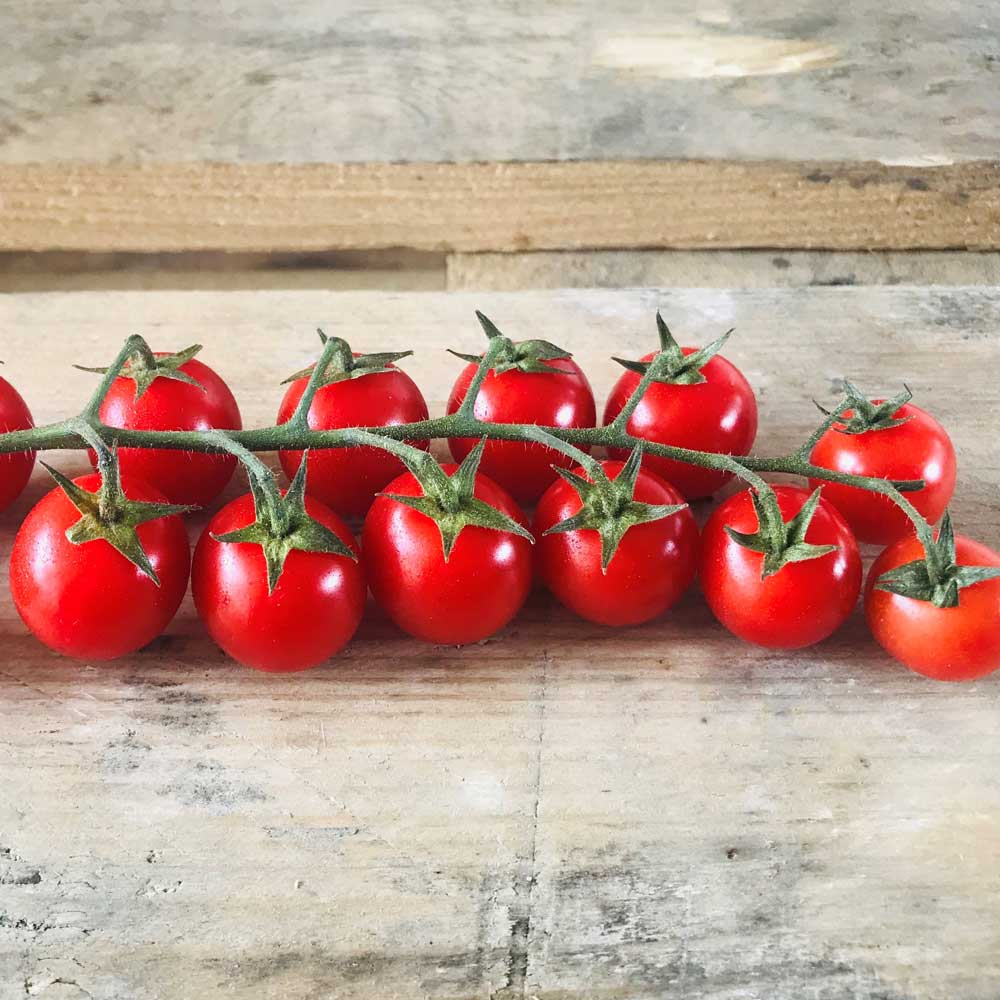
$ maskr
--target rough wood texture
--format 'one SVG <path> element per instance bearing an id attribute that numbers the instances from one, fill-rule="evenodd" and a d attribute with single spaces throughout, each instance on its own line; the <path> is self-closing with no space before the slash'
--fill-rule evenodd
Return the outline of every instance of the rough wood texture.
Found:
<path id="1" fill-rule="evenodd" d="M 453 254 L 447 256 L 447 285 L 450 290 L 486 289 L 507 291 L 538 288 L 621 288 L 645 286 L 673 286 L 735 288 L 917 284 L 974 285 L 1000 285 L 1000 253 L 940 252 L 704 251 L 619 251 Z"/>
<path id="2" fill-rule="evenodd" d="M 686 248 L 769 247 L 848 249 L 1000 248 L 1000 163 L 972 163 L 934 169 L 871 165 L 635 161 L 605 163 L 444 164 L 381 164 L 310 166 L 163 165 L 141 168 L 87 165 L 0 166 L 0 250 L 246 250 L 291 251 L 401 247 L 465 251 L 677 247 Z"/>
<path id="3" fill-rule="evenodd" d="M 155 648 L 101 669 L 53 657 L 26 635 L 5 597 L 0 611 L 0 997 L 111 1000 L 390 998 L 454 1000 L 985 1000 L 1000 995 L 1000 683 L 942 686 L 909 674 L 877 652 L 858 617 L 819 648 L 789 656 L 748 648 L 719 630 L 695 594 L 660 622 L 622 633 L 581 625 L 540 594 L 498 640 L 461 650 L 416 645 L 373 611 L 350 650 L 324 669 L 283 680 L 234 668 L 202 637 L 189 605 Z M 203 341 L 206 357 L 232 381 L 248 421 L 270 420 L 280 395 L 276 380 L 309 360 L 317 322 L 368 348 L 417 347 L 409 366 L 439 413 L 455 366 L 441 348 L 475 349 L 480 339 L 471 310 L 481 305 L 511 334 L 546 336 L 573 347 L 602 398 L 616 374 L 609 353 L 637 354 L 653 341 L 653 310 L 661 306 L 685 341 L 737 326 L 730 352 L 761 395 L 763 451 L 788 447 L 816 419 L 810 397 L 830 401 L 845 370 L 876 392 L 906 381 L 951 430 L 961 455 L 956 520 L 969 533 L 999 545 L 1000 445 L 997 440 L 1000 294 L 995 289 L 836 289 L 755 292 L 641 290 L 472 295 L 333 293 L 27 295 L 0 297 L 5 376 L 20 384 L 42 421 L 82 404 L 94 377 L 42 364 L 44 351 L 93 365 L 110 356 L 124 334 L 142 329 L 164 348 Z M 23 503 L 0 521 L 0 575 L 18 519 L 47 486 L 38 475 Z"/>
<path id="4" fill-rule="evenodd" d="M 996 76 L 1000 8 L 987 0 L 828 3 L 824 0 L 653 4 L 638 0 L 601 6 L 582 0 L 533 5 L 515 1 L 459 7 L 451 0 L 353 2 L 252 0 L 217 5 L 188 0 L 155 0 L 124 6 L 114 0 L 10 0 L 0 6 L 0 159 L 11 162 L 63 160 L 282 162 L 512 160 L 678 157 L 886 160 L 927 163 L 994 157 L 997 151 Z"/>

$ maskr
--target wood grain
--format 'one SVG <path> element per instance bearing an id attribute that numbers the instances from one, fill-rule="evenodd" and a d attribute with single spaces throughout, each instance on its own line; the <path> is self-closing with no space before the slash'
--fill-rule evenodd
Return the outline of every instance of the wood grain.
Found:
<path id="1" fill-rule="evenodd" d="M 996 157 L 1000 137 L 996 107 L 996 39 L 1000 33 L 1000 8 L 987 0 L 909 0 L 903 5 L 864 0 L 832 5 L 824 0 L 735 0 L 710 6 L 688 0 L 663 5 L 633 0 L 607 5 L 571 0 L 534 5 L 513 0 L 483 6 L 431 0 L 415 5 L 396 0 L 247 0 L 219 5 L 187 0 L 150 0 L 124 8 L 115 0 L 8 0 L 0 6 L 0 158 L 7 163 L 77 159 L 101 162 L 227 161 L 252 162 L 477 161 L 671 158 L 883 160 L 927 164 Z"/>
<path id="2" fill-rule="evenodd" d="M 304 676 L 270 678 L 234 667 L 204 638 L 188 603 L 163 639 L 124 662 L 96 668 L 51 656 L 26 635 L 6 597 L 0 609 L 0 997 L 109 1000 L 433 998 L 439 1000 L 982 1000 L 1000 995 L 1000 683 L 942 686 L 910 674 L 877 651 L 857 615 L 830 641 L 791 656 L 746 647 L 719 629 L 695 593 L 655 624 L 614 632 L 579 623 L 538 593 L 518 621 L 493 641 L 461 650 L 423 646 L 402 636 L 373 608 L 354 644 L 336 661 Z M 727 354 L 744 369 L 761 399 L 761 451 L 784 449 L 801 437 L 847 373 L 876 393 L 907 383 L 952 432 L 961 460 L 955 515 L 960 529 L 998 546 L 1000 295 L 995 289 L 817 288 L 758 291 L 652 289 L 444 295 L 298 292 L 40 294 L 0 296 L 5 376 L 21 387 L 41 421 L 61 416 L 84 402 L 94 378 L 67 366 L 109 358 L 127 332 L 143 331 L 166 350 L 197 340 L 234 387 L 248 424 L 272 419 L 281 392 L 277 380 L 310 360 L 318 322 L 366 349 L 417 348 L 406 364 L 439 413 L 456 369 L 442 348 L 477 349 L 476 306 L 514 336 L 544 336 L 572 347 L 602 400 L 617 373 L 607 355 L 648 350 L 657 306 L 687 343 L 736 325 Z M 25 511 L 48 487 L 39 473 L 19 506 L 0 518 L 0 593 L 12 534 Z M 81 467 L 77 455 L 55 457 L 64 470 Z"/>
<path id="3" fill-rule="evenodd" d="M 845 249 L 1000 248 L 1000 163 L 973 163 L 937 168 L 888 167 L 877 165 L 629 161 L 625 162 L 486 164 L 384 164 L 305 166 L 182 164 L 137 167 L 64 164 L 0 167 L 0 248 L 11 250 L 171 251 L 204 249 L 290 251 L 407 247 L 423 250 L 483 251 L 668 247 L 691 248 L 772 247 Z"/>

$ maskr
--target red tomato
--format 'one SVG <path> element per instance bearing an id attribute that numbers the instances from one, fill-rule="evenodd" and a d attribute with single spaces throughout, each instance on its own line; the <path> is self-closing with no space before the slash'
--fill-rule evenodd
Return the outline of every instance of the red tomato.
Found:
<path id="1" fill-rule="evenodd" d="M 366 569 L 374 598 L 400 628 L 419 639 L 440 644 L 465 644 L 489 637 L 507 624 L 521 608 L 533 581 L 531 542 L 512 533 L 474 526 L 466 527 L 459 536 L 446 563 L 439 528 L 431 518 L 383 495 L 375 500 L 363 525 L 362 546 Z M 476 475 L 474 496 L 527 526 L 526 518 L 511 497 L 487 476 Z M 410 472 L 387 485 L 385 492 L 418 497 L 424 492 Z M 443 466 L 450 475 L 457 466 Z"/>
<path id="2" fill-rule="evenodd" d="M 5 509 L 16 500 L 29 480 L 34 462 L 34 452 L 0 453 L 0 512 Z M 0 433 L 31 428 L 33 424 L 32 417 L 24 400 L 13 386 L 0 377 Z"/>
<path id="3" fill-rule="evenodd" d="M 756 437 L 758 414 L 753 390 L 739 369 L 720 355 L 714 355 L 699 369 L 707 381 L 695 384 L 652 383 L 626 425 L 630 434 L 650 441 L 697 450 L 736 455 L 748 455 Z M 697 467 L 647 454 L 643 460 L 644 466 L 671 483 L 689 500 L 710 496 L 732 477 L 731 473 Z M 626 370 L 614 385 L 604 410 L 604 423 L 609 425 L 621 411 L 640 382 L 640 374 Z M 611 457 L 625 459 L 629 453 L 621 449 L 608 449 Z M 656 355 L 652 352 L 641 358 L 643 362 L 651 361 Z M 684 347 L 684 356 L 695 353 L 695 348 Z"/>
<path id="4" fill-rule="evenodd" d="M 100 661 L 113 659 L 140 649 L 158 636 L 174 617 L 188 586 L 189 548 L 186 530 L 180 516 L 173 515 L 139 524 L 137 534 L 160 581 L 160 587 L 103 539 L 79 544 L 70 543 L 65 534 L 82 516 L 59 487 L 43 497 L 27 515 L 14 541 L 10 567 L 10 584 L 14 603 L 24 623 L 36 637 L 53 650 L 80 659 Z M 163 503 L 166 499 L 159 491 L 135 479 L 123 475 L 124 492 L 132 500 Z M 97 473 L 75 479 L 76 484 L 93 493 L 102 481 Z"/>
<path id="5" fill-rule="evenodd" d="M 376 372 L 327 384 L 318 389 L 308 412 L 308 425 L 314 431 L 356 426 L 388 426 L 425 420 L 429 417 L 427 404 L 418 386 L 404 371 L 396 369 L 390 372 Z M 359 447 L 310 451 L 307 491 L 343 517 L 361 516 L 368 510 L 376 493 L 403 470 L 403 463 L 389 453 L 377 448 Z M 280 406 L 277 421 L 283 424 L 290 419 L 308 383 L 308 377 L 301 377 L 290 384 Z M 281 451 L 279 457 L 287 477 L 293 478 L 301 462 L 302 451 Z M 408 442 L 426 450 L 428 442 Z"/>
<path id="6" fill-rule="evenodd" d="M 193 358 L 178 369 L 199 382 L 200 387 L 165 377 L 157 378 L 137 401 L 135 381 L 121 376 L 115 380 L 100 409 L 100 418 L 108 426 L 139 430 L 179 430 L 240 429 L 242 425 L 238 404 L 228 386 L 214 370 Z M 120 448 L 119 459 L 122 475 L 144 480 L 161 491 L 173 503 L 207 506 L 218 496 L 230 480 L 237 460 L 233 455 L 174 451 L 165 449 L 142 449 Z M 91 453 L 91 463 L 96 465 L 96 457 Z M 158 357 L 167 356 L 162 352 L 156 352 Z"/>
<path id="7" fill-rule="evenodd" d="M 593 427 L 596 422 L 596 407 L 591 387 L 581 368 L 570 358 L 543 360 L 543 365 L 566 374 L 550 374 L 512 369 L 497 375 L 492 369 L 486 376 L 476 400 L 474 414 L 480 420 L 493 423 L 526 423 L 547 427 L 572 428 Z M 479 469 L 506 490 L 521 504 L 534 503 L 557 477 L 552 468 L 553 464 L 569 467 L 574 464 L 570 458 L 539 444 L 492 440 L 487 442 Z M 471 363 L 462 370 L 451 391 L 447 405 L 448 414 L 456 412 L 464 399 L 478 366 Z M 478 443 L 478 439 L 450 438 L 449 447 L 456 461 L 462 461 Z"/>
<path id="8" fill-rule="evenodd" d="M 874 584 L 883 573 L 922 558 L 925 552 L 916 537 L 904 537 L 882 552 L 869 571 L 865 593 L 866 618 L 874 637 L 885 650 L 912 670 L 937 680 L 956 681 L 977 679 L 1000 668 L 1000 577 L 961 588 L 958 607 L 938 608 L 933 603 L 874 589 Z M 1000 566 L 1000 554 L 959 534 L 955 539 L 957 563 L 961 565 Z"/>
<path id="9" fill-rule="evenodd" d="M 924 489 L 906 493 L 907 498 L 931 524 L 941 517 L 953 494 L 956 477 L 956 460 L 954 448 L 946 431 L 933 417 L 917 406 L 907 402 L 893 415 L 897 419 L 908 418 L 906 423 L 883 429 L 850 434 L 840 432 L 836 425 L 824 434 L 811 453 L 811 461 L 816 465 L 843 473 L 897 480 L 925 480 Z M 885 545 L 914 531 L 912 522 L 890 499 L 855 487 L 827 482 L 824 486 L 823 498 L 837 507 L 860 541 Z"/>
<path id="10" fill-rule="evenodd" d="M 289 672 L 309 669 L 332 657 L 351 639 L 361 620 L 367 597 L 361 565 L 345 556 L 319 552 L 290 551 L 273 592 L 268 593 L 266 560 L 261 545 L 236 542 L 220 542 L 211 536 L 244 529 L 256 520 L 252 495 L 245 494 L 220 509 L 206 527 L 195 549 L 192 574 L 192 592 L 198 612 L 213 640 L 231 657 L 247 666 L 266 672 Z M 357 552 L 355 540 L 339 517 L 318 501 L 308 496 L 305 503 L 307 514 L 336 534 L 346 544 Z"/>
<path id="11" fill-rule="evenodd" d="M 748 535 L 758 530 L 758 519 L 748 490 L 730 497 L 717 508 L 703 530 L 700 575 L 702 589 L 715 616 L 727 629 L 746 641 L 771 648 L 792 649 L 807 646 L 826 638 L 845 621 L 856 604 L 861 585 L 862 569 L 857 544 L 846 523 L 831 504 L 821 500 L 804 538 L 808 544 L 835 545 L 837 550 L 812 559 L 785 564 L 778 572 L 762 580 L 763 555 L 740 545 L 725 532 L 726 525 Z M 783 518 L 787 521 L 799 512 L 809 497 L 809 492 L 797 486 L 774 486 Z"/>
<path id="12" fill-rule="evenodd" d="M 658 520 L 634 525 L 625 533 L 604 574 L 602 570 L 602 547 L 600 534 L 592 528 L 544 535 L 545 530 L 581 511 L 581 497 L 570 483 L 559 478 L 543 495 L 536 510 L 533 528 L 536 538 L 537 565 L 543 582 L 565 606 L 589 621 L 612 626 L 636 625 L 657 617 L 677 601 L 693 580 L 697 566 L 698 528 L 689 508 Z M 639 503 L 671 505 L 684 503 L 677 490 L 654 474 L 641 469 L 633 496 Z M 616 460 L 601 463 L 609 478 L 615 479 L 625 464 Z M 577 469 L 577 474 L 586 477 L 585 469 Z"/>

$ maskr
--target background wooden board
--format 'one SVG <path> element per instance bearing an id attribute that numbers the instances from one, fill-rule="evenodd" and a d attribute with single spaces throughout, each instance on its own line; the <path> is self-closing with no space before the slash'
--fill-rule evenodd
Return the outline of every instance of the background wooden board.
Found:
<path id="1" fill-rule="evenodd" d="M 768 247 L 846 249 L 1000 248 L 1000 162 L 926 168 L 812 163 L 631 161 L 558 163 L 260 165 L 180 164 L 139 167 L 61 163 L 31 166 L 0 166 L 0 248 L 11 250 L 163 251 L 208 249 L 266 251 L 350 250 L 400 247 L 465 251 L 674 247 L 683 248 Z"/>
<path id="2" fill-rule="evenodd" d="M 483 6 L 431 0 L 415 5 L 395 0 L 298 0 L 251 0 L 215 5 L 189 0 L 146 0 L 125 7 L 113 0 L 9 0 L 0 6 L 0 159 L 7 163 L 83 159 L 95 162 L 173 161 L 280 162 L 436 161 L 661 158 L 746 158 L 884 160 L 926 164 L 997 156 L 996 75 L 1000 9 L 988 0 L 827 3 L 823 0 L 657 4 L 635 0 L 603 6 L 576 0 L 539 5 L 510 0 Z"/>
<path id="3" fill-rule="evenodd" d="M 943 252 L 728 251 L 610 251 L 450 254 L 446 260 L 448 290 L 490 289 L 508 291 L 539 288 L 694 287 L 747 288 L 915 284 L 972 285 L 1000 285 L 1000 253 Z M 12 273 L 6 279 L 13 284 L 31 279 Z M 128 281 L 128 275 L 117 275 L 118 282 Z"/>
<path id="4" fill-rule="evenodd" d="M 329 666 L 292 678 L 265 677 L 229 665 L 202 635 L 189 605 L 156 646 L 111 667 L 74 664 L 49 654 L 26 635 L 6 598 L 0 606 L 0 998 L 187 1000 L 192 997 L 615 1000 L 991 1000 L 1000 992 L 1000 689 L 995 678 L 952 688 L 915 677 L 878 653 L 857 615 L 835 638 L 791 656 L 750 649 L 723 633 L 694 594 L 658 623 L 618 633 L 578 623 L 541 594 L 497 640 L 462 650 L 417 645 L 372 611 L 353 646 Z M 471 310 L 481 306 L 513 336 L 544 336 L 571 346 L 603 397 L 616 374 L 609 353 L 637 354 L 653 342 L 653 310 L 660 306 L 684 340 L 700 341 L 733 324 L 739 331 L 727 353 L 745 369 L 762 402 L 761 451 L 789 447 L 815 420 L 810 397 L 830 402 L 844 373 L 876 392 L 907 382 L 952 431 L 961 459 L 955 513 L 960 528 L 996 547 L 1000 453 L 997 437 L 1000 295 L 995 289 L 818 288 L 762 291 L 688 290 L 572 291 L 477 295 L 336 293 L 114 293 L 0 296 L 4 375 L 21 386 L 42 421 L 82 404 L 94 379 L 67 366 L 109 359 L 126 333 L 139 330 L 167 349 L 203 341 L 206 358 L 232 381 L 248 423 L 270 420 L 280 394 L 276 381 L 310 359 L 317 322 L 368 349 L 415 346 L 409 367 L 439 413 L 456 365 L 441 348 L 475 349 L 480 340 Z M 18 519 L 47 486 L 38 475 L 23 502 L 0 520 L 0 575 Z"/>

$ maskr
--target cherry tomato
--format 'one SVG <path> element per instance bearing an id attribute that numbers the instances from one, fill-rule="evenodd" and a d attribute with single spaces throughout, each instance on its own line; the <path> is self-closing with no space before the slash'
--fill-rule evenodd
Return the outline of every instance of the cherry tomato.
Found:
<path id="1" fill-rule="evenodd" d="M 907 419 L 904 423 L 892 427 L 855 434 L 842 433 L 836 425 L 825 433 L 811 453 L 811 461 L 816 465 L 843 473 L 897 480 L 924 480 L 924 488 L 906 494 L 907 498 L 931 524 L 938 521 L 952 497 L 956 478 L 956 455 L 947 432 L 929 413 L 907 402 L 894 415 L 895 419 Z M 827 482 L 822 496 L 839 510 L 860 541 L 885 545 L 913 532 L 913 523 L 889 498 L 850 486 Z"/>
<path id="2" fill-rule="evenodd" d="M 140 430 L 179 430 L 240 429 L 242 425 L 238 404 L 228 386 L 213 369 L 196 359 L 191 359 L 177 369 L 199 382 L 198 386 L 165 377 L 156 378 L 137 401 L 135 381 L 122 377 L 116 378 L 100 409 L 101 419 L 109 426 Z M 225 454 L 208 454 L 161 449 L 120 448 L 119 457 L 122 474 L 143 480 L 161 491 L 171 503 L 208 506 L 225 488 L 235 468 L 236 457 Z M 96 464 L 96 457 L 91 453 L 91 463 Z M 163 352 L 156 352 L 157 357 L 168 356 Z"/>
<path id="3" fill-rule="evenodd" d="M 67 540 L 66 531 L 80 520 L 81 514 L 59 487 L 45 495 L 27 515 L 15 539 L 10 562 L 10 584 L 14 603 L 24 623 L 37 638 L 53 650 L 75 658 L 96 661 L 110 660 L 142 648 L 156 638 L 173 619 L 187 588 L 190 552 L 186 530 L 180 516 L 173 515 L 139 524 L 137 535 L 160 581 L 159 586 L 102 538 L 77 545 Z M 161 492 L 127 475 L 122 478 L 125 494 L 132 500 L 162 503 L 167 500 Z M 73 480 L 87 491 L 96 491 L 102 481 L 97 473 Z"/>
<path id="4" fill-rule="evenodd" d="M 21 493 L 30 478 L 35 458 L 34 452 L 15 452 L 0 454 L 0 512 L 11 505 Z M 33 424 L 32 417 L 24 400 L 13 386 L 0 377 L 0 433 L 31 428 Z"/>
<path id="5" fill-rule="evenodd" d="M 832 505 L 821 499 L 804 538 L 808 544 L 836 546 L 836 550 L 815 558 L 786 564 L 777 572 L 762 580 L 763 555 L 737 544 L 725 530 L 726 525 L 747 535 L 758 531 L 758 519 L 748 490 L 729 497 L 716 509 L 703 530 L 700 575 L 703 592 L 715 616 L 727 629 L 746 641 L 771 648 L 792 649 L 807 646 L 826 638 L 846 620 L 856 603 L 861 588 L 862 570 L 857 544 L 847 524 Z M 774 486 L 782 516 L 787 521 L 798 513 L 809 497 L 809 492 L 797 486 Z"/>
<path id="6" fill-rule="evenodd" d="M 874 637 L 885 650 L 912 670 L 937 680 L 956 681 L 977 679 L 1000 668 L 1000 577 L 961 588 L 958 607 L 938 608 L 933 603 L 875 589 L 874 585 L 882 573 L 924 557 L 923 548 L 915 536 L 901 538 L 881 553 L 869 571 L 865 592 L 866 618 Z M 958 565 L 1000 566 L 1000 554 L 959 534 L 955 539 Z"/>
<path id="7" fill-rule="evenodd" d="M 493 423 L 526 423 L 547 427 L 574 428 L 593 427 L 596 422 L 596 407 L 591 387 L 583 371 L 571 358 L 558 358 L 541 361 L 546 366 L 563 374 L 551 374 L 510 369 L 498 375 L 492 369 L 486 376 L 476 400 L 474 414 L 478 419 Z M 542 445 L 531 443 L 492 440 L 487 442 L 479 469 L 510 493 L 519 504 L 534 503 L 557 477 L 551 465 L 572 466 L 571 459 Z M 471 363 L 462 370 L 451 391 L 447 405 L 448 414 L 456 412 L 464 399 L 478 366 Z M 463 460 L 477 443 L 477 439 L 451 438 L 448 445 L 456 461 Z"/>
<path id="8" fill-rule="evenodd" d="M 489 637 L 507 624 L 521 608 L 533 581 L 531 542 L 512 533 L 475 526 L 463 528 L 446 563 L 439 528 L 431 518 L 383 495 L 375 499 L 364 524 L 361 543 L 366 569 L 374 598 L 400 628 L 416 638 L 439 644 L 465 644 Z M 474 496 L 527 526 L 526 518 L 508 493 L 486 476 L 476 474 Z M 417 497 L 424 492 L 410 472 L 403 474 L 387 486 L 385 492 Z M 444 468 L 450 475 L 457 466 L 448 463 Z"/>
<path id="9" fill-rule="evenodd" d="M 596 530 L 577 530 L 545 535 L 547 529 L 581 511 L 581 497 L 570 483 L 560 478 L 545 491 L 535 512 L 533 527 L 536 538 L 536 553 L 539 576 L 560 602 L 585 619 L 599 624 L 619 626 L 640 624 L 655 618 L 676 602 L 693 580 L 697 566 L 698 530 L 692 513 L 686 508 L 664 518 L 632 526 L 625 534 L 603 573 L 601 537 Z M 673 505 L 684 503 L 678 491 L 651 472 L 640 469 L 633 497 L 638 503 Z M 625 463 L 607 460 L 601 464 L 610 479 L 615 479 Z M 585 469 L 577 469 L 577 474 L 586 477 Z"/>
<path id="10" fill-rule="evenodd" d="M 758 414 L 753 390 L 739 369 L 720 355 L 715 355 L 700 368 L 705 382 L 693 384 L 652 383 L 627 423 L 627 430 L 635 436 L 657 443 L 738 456 L 748 454 L 756 438 Z M 644 466 L 675 486 L 688 499 L 699 499 L 713 494 L 731 478 L 731 473 L 697 467 L 647 454 L 643 460 Z M 609 425 L 621 411 L 640 382 L 640 374 L 626 370 L 614 385 L 604 410 L 604 423 Z M 621 449 L 608 449 L 612 458 L 625 459 L 629 453 Z M 643 362 L 651 361 L 656 355 L 652 352 L 641 358 Z M 684 347 L 684 356 L 695 353 L 696 348 Z"/>
<path id="11" fill-rule="evenodd" d="M 231 657 L 247 666 L 266 672 L 294 672 L 314 667 L 333 656 L 351 639 L 361 620 L 367 597 L 362 566 L 345 556 L 319 552 L 290 551 L 273 592 L 268 593 L 266 560 L 261 545 L 237 542 L 220 542 L 211 536 L 247 528 L 256 519 L 253 498 L 248 493 L 232 501 L 216 513 L 203 532 L 195 550 L 192 572 L 192 590 L 197 610 L 213 640 Z M 356 541 L 340 518 L 319 501 L 307 496 L 305 504 L 307 514 L 336 534 L 357 553 Z"/>
<path id="12" fill-rule="evenodd" d="M 308 426 L 314 430 L 326 430 L 352 426 L 385 426 L 422 421 L 428 418 L 427 404 L 418 386 L 404 371 L 395 368 L 327 384 L 318 389 L 308 412 Z M 368 510 L 376 493 L 403 470 L 403 463 L 389 453 L 375 447 L 310 450 L 307 491 L 343 517 L 361 516 Z M 290 419 L 308 383 L 308 377 L 303 376 L 290 384 L 280 405 L 277 421 L 283 424 Z M 302 451 L 281 451 L 278 457 L 287 476 L 292 479 L 301 462 Z M 426 450 L 427 441 L 409 442 Z"/>

